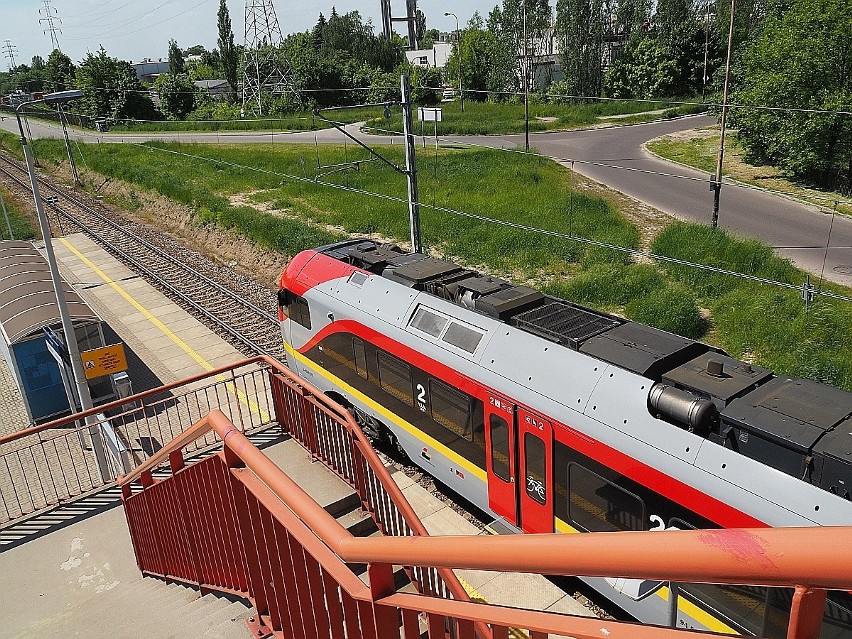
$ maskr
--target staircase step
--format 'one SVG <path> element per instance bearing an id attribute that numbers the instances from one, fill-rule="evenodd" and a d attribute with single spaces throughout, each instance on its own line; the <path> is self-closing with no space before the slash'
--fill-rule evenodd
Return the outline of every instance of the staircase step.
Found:
<path id="1" fill-rule="evenodd" d="M 359 537 L 366 537 L 378 531 L 376 524 L 370 515 L 359 508 L 340 515 L 337 518 L 338 523 L 354 536 Z"/>

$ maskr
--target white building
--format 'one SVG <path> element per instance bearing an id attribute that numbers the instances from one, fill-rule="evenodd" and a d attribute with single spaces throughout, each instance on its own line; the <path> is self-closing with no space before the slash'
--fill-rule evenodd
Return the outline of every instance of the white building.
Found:
<path id="1" fill-rule="evenodd" d="M 448 59 L 453 50 L 454 44 L 449 42 L 436 42 L 431 49 L 413 50 L 409 50 L 405 52 L 407 58 L 410 64 L 430 68 L 441 68 L 445 67 Z"/>

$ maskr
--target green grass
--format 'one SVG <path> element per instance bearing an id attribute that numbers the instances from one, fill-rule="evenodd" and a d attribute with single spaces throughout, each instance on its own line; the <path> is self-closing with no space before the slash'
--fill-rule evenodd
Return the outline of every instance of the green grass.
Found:
<path id="1" fill-rule="evenodd" d="M 6 189 L 0 186 L 0 196 L 2 196 L 8 216 L 8 225 L 6 218 L 2 216 L 2 208 L 0 208 L 0 239 L 6 240 L 10 239 L 9 229 L 11 226 L 12 237 L 17 240 L 30 240 L 35 239 L 37 235 L 33 227 L 21 212 L 22 204 Z"/>
<path id="2" fill-rule="evenodd" d="M 660 269 L 676 284 L 696 297 L 700 304 L 710 310 L 714 326 L 714 337 L 731 355 L 752 360 L 779 373 L 806 377 L 852 390 L 852 349 L 848 338 L 852 333 L 852 316 L 849 303 L 820 296 L 807 306 L 803 303 L 800 291 L 663 262 Z M 651 248 L 654 253 L 697 262 L 797 286 L 804 284 L 806 274 L 772 253 L 768 247 L 754 240 L 737 239 L 721 230 L 680 222 L 671 225 L 658 235 Z M 819 290 L 850 296 L 850 289 L 823 282 Z"/>
<path id="3" fill-rule="evenodd" d="M 792 178 L 776 167 L 770 166 L 755 166 L 747 163 L 744 158 L 745 153 L 737 138 L 736 130 L 726 134 L 725 151 L 724 176 L 754 186 L 780 192 L 798 199 L 829 209 L 836 205 L 839 213 L 852 215 L 852 197 L 838 193 L 814 187 L 807 183 Z M 713 135 L 686 140 L 675 140 L 663 138 L 648 143 L 649 150 L 665 158 L 711 173 L 715 173 L 719 146 L 719 135 L 717 131 Z"/>
<path id="4" fill-rule="evenodd" d="M 778 373 L 813 378 L 852 390 L 852 356 L 847 338 L 852 332 L 852 318 L 848 304 L 819 297 L 806 308 L 798 292 L 670 263 L 630 264 L 624 253 L 593 248 L 566 238 L 523 230 L 519 225 L 578 235 L 628 247 L 638 247 L 638 231 L 602 200 L 569 191 L 565 169 L 544 158 L 486 150 L 448 150 L 418 156 L 424 244 L 471 265 L 519 282 L 528 281 L 550 293 L 691 337 L 707 339 L 736 356 L 773 369 Z M 193 207 L 199 222 L 236 230 L 262 246 L 290 254 L 349 235 L 373 233 L 405 245 L 409 236 L 405 178 L 378 162 L 361 163 L 360 169 L 329 174 L 323 178 L 328 184 L 315 183 L 316 149 L 294 145 L 208 146 L 157 143 L 145 145 L 83 145 L 87 166 L 96 171 L 163 194 Z M 652 243 L 652 252 L 800 286 L 806 276 L 758 242 L 735 239 L 721 230 L 679 222 L 665 228 Z M 365 152 L 337 146 L 321 146 L 318 159 L 323 166 L 367 158 Z M 64 147 L 57 141 L 38 142 L 38 154 L 46 165 L 64 160 Z M 262 213 L 249 206 L 231 206 L 229 196 L 239 193 L 253 201 L 275 204 L 276 213 Z M 398 146 L 381 149 L 392 161 L 402 165 L 402 150 Z M 506 225 L 440 210 L 444 207 L 500 221 Z M 849 296 L 852 291 L 825 284 L 822 288 Z M 387 197 L 369 196 L 355 191 L 370 191 Z"/>
<path id="5" fill-rule="evenodd" d="M 403 243 L 410 238 L 405 177 L 379 162 L 362 164 L 360 170 L 333 173 L 322 178 L 330 184 L 315 183 L 316 151 L 312 147 L 279 145 L 221 146 L 152 143 L 145 145 L 92 145 L 83 148 L 88 167 L 98 172 L 155 190 L 204 213 L 204 219 L 239 229 L 263 245 L 282 249 L 279 235 L 272 231 L 280 215 L 263 225 L 247 224 L 247 220 L 262 215 L 251 210 L 241 213 L 230 205 L 228 196 L 249 191 L 263 190 L 256 198 L 273 202 L 292 217 L 310 221 L 313 225 L 338 227 L 351 234 L 376 233 Z M 633 248 L 638 245 L 638 232 L 602 200 L 569 192 L 567 175 L 559 165 L 543 158 L 485 150 L 449 150 L 432 157 L 422 157 L 418 168 L 424 245 L 497 271 L 550 269 L 553 265 L 625 261 L 622 253 L 592 248 L 568 239 L 529 232 L 444 211 L 439 208 L 460 210 L 511 224 L 522 224 L 561 233 L 571 224 L 574 234 Z M 368 158 L 364 150 L 325 145 L 318 150 L 322 166 Z M 55 141 L 43 141 L 38 144 L 39 157 L 61 161 L 63 150 Z M 404 165 L 403 149 L 397 145 L 381 149 L 395 164 Z M 352 189 L 378 194 L 383 197 L 353 193 Z"/>
<path id="6" fill-rule="evenodd" d="M 642 122 L 660 118 L 661 114 L 646 113 L 665 108 L 667 103 L 650 103 L 607 101 L 598 102 L 573 105 L 530 104 L 530 132 L 536 132 L 583 127 L 604 122 L 616 125 Z M 488 103 L 465 100 L 465 109 L 462 113 L 460 102 L 456 101 L 439 104 L 442 109 L 442 120 L 438 125 L 438 135 L 455 134 L 487 135 L 521 133 L 525 131 L 524 104 Z M 378 130 L 402 131 L 402 117 L 396 112 L 389 120 L 379 119 L 368 123 Z M 667 110 L 665 117 L 694 112 L 696 107 L 688 105 Z M 434 132 L 434 123 L 428 122 L 423 125 L 426 135 Z M 601 116 L 628 115 L 633 117 L 605 120 L 601 120 Z M 420 124 L 415 121 L 415 128 L 419 132 Z"/>

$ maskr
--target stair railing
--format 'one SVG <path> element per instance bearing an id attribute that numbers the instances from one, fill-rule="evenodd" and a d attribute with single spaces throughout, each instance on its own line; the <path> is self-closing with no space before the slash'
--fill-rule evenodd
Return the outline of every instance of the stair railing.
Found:
<path id="1" fill-rule="evenodd" d="M 706 633 L 569 616 L 395 592 L 391 566 L 401 565 L 593 576 L 611 576 L 681 582 L 795 586 L 787 639 L 815 639 L 819 632 L 827 589 L 852 588 L 852 547 L 847 543 L 852 527 L 829 527 L 605 533 L 574 535 L 546 534 L 485 537 L 403 537 L 355 538 L 233 426 L 222 413 L 215 410 L 120 482 L 137 560 L 143 573 L 195 583 L 207 588 L 248 595 L 258 611 L 257 633 L 286 637 L 419 637 L 424 630 L 429 638 L 474 638 L 477 627 L 487 626 L 495 637 L 507 637 L 510 628 L 521 628 L 537 639 L 553 634 L 585 638 L 706 637 Z M 224 443 L 222 452 L 186 467 L 179 449 L 212 429 Z M 369 586 L 363 584 L 347 566 L 350 561 L 368 563 Z M 157 482 L 151 472 L 168 457 L 173 472 L 169 478 Z M 139 480 L 143 490 L 134 493 L 131 484 Z"/>

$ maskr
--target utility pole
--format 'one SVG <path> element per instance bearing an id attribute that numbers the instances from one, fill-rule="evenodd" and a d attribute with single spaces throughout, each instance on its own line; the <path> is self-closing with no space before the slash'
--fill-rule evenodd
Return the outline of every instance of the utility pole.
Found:
<path id="1" fill-rule="evenodd" d="M 422 244 L 420 224 L 420 214 L 419 195 L 417 181 L 415 150 L 415 139 L 413 131 L 413 125 L 410 82 L 408 75 L 402 75 L 401 80 L 401 87 L 406 158 L 406 172 L 408 188 L 408 197 L 410 220 L 410 228 L 412 251 L 418 253 L 422 253 Z"/>
<path id="2" fill-rule="evenodd" d="M 723 161 L 726 126 L 727 105 L 732 45 L 732 38 L 734 25 L 735 5 L 735 0 L 731 0 L 730 22 L 725 75 L 724 79 L 722 105 L 720 140 L 715 177 L 712 187 L 714 191 L 714 202 L 711 226 L 715 229 L 718 225 L 718 220 L 720 199 L 722 167 Z"/>
<path id="3" fill-rule="evenodd" d="M 462 83 L 462 51 L 460 39 L 460 29 L 458 16 L 452 12 L 444 12 L 445 17 L 452 16 L 455 18 L 456 24 L 456 48 L 458 56 L 458 63 L 459 67 L 458 72 L 458 78 L 460 102 L 461 111 L 464 112 L 464 99 Z"/>
<path id="4" fill-rule="evenodd" d="M 15 60 L 15 52 L 17 48 L 16 46 L 12 44 L 11 40 L 6 39 L 4 44 L 5 52 L 5 56 L 9 61 L 9 68 L 10 72 L 14 72 L 17 66 Z"/>
<path id="5" fill-rule="evenodd" d="M 284 93 L 289 90 L 298 97 L 292 82 L 293 78 L 292 66 L 288 60 L 282 65 L 281 60 L 283 53 L 280 48 L 283 37 L 272 0 L 246 0 L 245 9 L 245 48 L 242 99 L 243 111 L 249 104 L 258 115 L 262 115 L 262 90 L 266 89 L 275 94 Z"/>
<path id="6" fill-rule="evenodd" d="M 54 20 L 58 21 L 61 25 L 61 19 L 58 15 L 57 10 L 51 6 L 51 0 L 42 0 L 44 7 L 39 9 L 39 12 L 43 17 L 39 19 L 39 23 L 43 23 L 47 26 L 43 31 L 46 35 L 49 31 L 54 50 L 61 50 L 56 32 L 63 33 L 59 27 L 54 26 Z"/>
<path id="7" fill-rule="evenodd" d="M 51 231 L 44 209 L 34 165 L 32 153 L 24 131 L 21 112 L 24 106 L 39 102 L 58 104 L 83 97 L 83 91 L 73 90 L 48 94 L 41 99 L 22 102 L 15 109 L 25 161 L 30 179 L 35 207 L 44 244 L 44 250 L 53 283 L 60 320 L 81 407 L 84 412 L 93 409 L 93 405 L 89 387 L 86 379 L 73 322 L 69 312 L 61 278 L 53 249 Z M 112 480 L 100 429 L 100 423 L 91 415 L 85 419 L 90 437 L 93 451 L 101 477 L 105 481 Z M 73 412 L 74 398 L 68 397 Z"/>
<path id="8" fill-rule="evenodd" d="M 60 103 L 56 105 L 59 114 L 64 136 L 65 145 L 68 156 L 72 174 L 75 184 L 80 185 L 81 183 L 69 139 L 67 128 L 67 118 L 64 111 L 63 105 Z"/>
<path id="9" fill-rule="evenodd" d="M 529 69 L 527 33 L 527 5 L 526 0 L 523 0 L 523 62 L 524 88 L 524 104 L 525 126 L 525 151 L 529 152 L 530 147 L 529 142 Z"/>
<path id="10" fill-rule="evenodd" d="M 706 87 L 708 79 L 707 71 L 708 67 L 709 43 L 710 6 L 710 0 L 705 0 L 706 15 L 705 16 L 705 41 L 704 62 L 704 66 L 702 88 L 702 103 L 705 99 Z"/>

